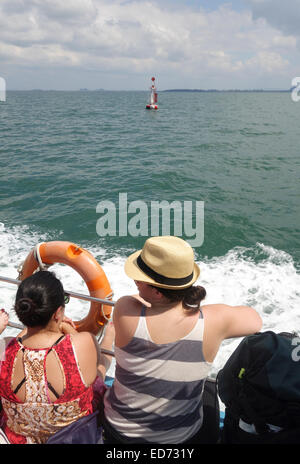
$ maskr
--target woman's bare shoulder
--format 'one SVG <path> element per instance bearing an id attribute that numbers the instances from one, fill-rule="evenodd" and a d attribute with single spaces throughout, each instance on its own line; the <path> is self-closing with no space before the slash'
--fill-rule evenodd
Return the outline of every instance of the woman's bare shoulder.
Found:
<path id="1" fill-rule="evenodd" d="M 254 333 L 260 330 L 262 326 L 262 320 L 257 311 L 253 308 L 245 305 L 233 306 L 225 304 L 212 304 L 203 306 L 202 309 L 204 316 L 207 320 L 213 322 L 214 329 L 220 333 L 222 339 L 247 335 L 253 333 Z"/>
<path id="2" fill-rule="evenodd" d="M 78 348 L 85 351 L 95 348 L 95 341 L 97 342 L 96 338 L 92 333 L 85 331 L 81 332 L 78 332 L 70 334 L 71 339 L 73 344 Z"/>
<path id="3" fill-rule="evenodd" d="M 141 304 L 150 305 L 137 295 L 131 295 L 129 296 L 124 296 L 117 300 L 117 301 L 114 308 L 114 314 L 125 315 L 129 314 L 133 316 L 133 313 L 139 313 L 141 308 Z"/>
<path id="4" fill-rule="evenodd" d="M 203 313 L 204 314 L 209 317 L 220 317 L 220 315 L 230 308 L 230 306 L 225 304 L 219 303 L 215 304 L 211 304 L 201 305 L 201 309 Z"/>

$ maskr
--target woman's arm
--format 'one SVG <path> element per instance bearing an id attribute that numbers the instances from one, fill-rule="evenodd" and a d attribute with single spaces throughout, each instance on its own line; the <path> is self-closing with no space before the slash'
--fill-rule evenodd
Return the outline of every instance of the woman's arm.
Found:
<path id="1" fill-rule="evenodd" d="M 113 352 L 113 346 L 115 338 L 115 330 L 113 322 L 109 322 L 106 327 L 103 338 L 99 346 L 97 342 L 97 348 L 98 356 L 97 363 L 98 367 L 97 368 L 98 374 L 102 379 L 104 381 L 107 372 L 111 364 L 112 358 L 114 356 L 107 353 L 103 353 L 102 348 Z"/>
<path id="2" fill-rule="evenodd" d="M 253 308 L 248 306 L 236 306 L 222 305 L 221 312 L 223 320 L 223 333 L 224 339 L 249 335 L 260 331 L 262 326 L 262 320 L 260 316 L 257 311 Z"/>
<path id="3" fill-rule="evenodd" d="M 113 313 L 113 321 L 115 329 L 115 342 L 116 346 L 121 347 L 125 346 L 129 343 L 133 336 L 135 332 L 137 326 L 141 311 L 142 304 L 140 299 L 132 296 L 123 296 L 116 302 Z"/>
<path id="4" fill-rule="evenodd" d="M 203 342 L 203 352 L 206 360 L 209 362 L 213 361 L 223 340 L 230 338 L 240 337 L 256 333 L 261 330 L 262 324 L 262 320 L 256 310 L 247 306 L 233 306 L 222 304 L 210 304 L 202 307 L 205 320 L 205 324 Z"/>
<path id="5" fill-rule="evenodd" d="M 251 307 L 242 305 L 240 306 L 232 306 L 224 304 L 210 304 L 202 307 L 203 310 L 208 323 L 205 328 L 214 333 L 214 335 L 221 340 L 237 337 L 245 336 L 260 331 L 262 326 L 262 319 L 256 310 Z"/>

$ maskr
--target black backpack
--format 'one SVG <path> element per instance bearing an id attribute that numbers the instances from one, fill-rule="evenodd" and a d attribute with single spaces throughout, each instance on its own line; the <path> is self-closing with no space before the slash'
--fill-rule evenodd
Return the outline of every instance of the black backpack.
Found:
<path id="1" fill-rule="evenodd" d="M 300 339 L 295 335 L 287 333 L 276 334 L 270 330 L 245 337 L 220 371 L 217 378 L 218 393 L 226 408 L 223 432 L 223 443 L 269 443 L 300 443 L 300 364 L 299 347 Z M 248 427 L 240 427 L 249 423 L 255 433 L 249 433 Z"/>

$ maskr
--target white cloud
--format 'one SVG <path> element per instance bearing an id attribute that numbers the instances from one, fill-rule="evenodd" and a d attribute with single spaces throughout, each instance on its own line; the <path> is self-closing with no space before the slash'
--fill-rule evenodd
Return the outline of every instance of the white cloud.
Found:
<path id="1" fill-rule="evenodd" d="M 139 76 L 155 72 L 164 76 L 165 82 L 176 82 L 179 87 L 209 87 L 212 82 L 219 87 L 236 87 L 239 81 L 242 88 L 250 85 L 248 76 L 265 76 L 268 82 L 271 73 L 292 73 L 293 53 L 297 54 L 297 40 L 293 34 L 287 35 L 269 24 L 262 12 L 267 10 L 268 0 L 248 0 L 254 14 L 249 10 L 234 11 L 229 4 L 212 11 L 182 7 L 177 3 L 175 8 L 167 8 L 155 1 L 88 0 L 3 0 L 0 4 L 0 75 L 5 71 L 10 77 L 20 68 L 28 71 L 32 67 L 45 71 L 59 68 L 59 78 L 62 83 L 64 69 L 82 73 L 88 72 L 90 77 L 92 72 L 113 74 L 119 86 L 123 76 L 129 73 L 136 78 L 132 82 L 133 88 L 139 88 Z M 96 82 L 94 87 L 99 87 L 98 74 Z M 13 82 L 18 82 L 17 77 L 13 77 Z M 112 82 L 108 78 L 107 87 Z"/>
<path id="2" fill-rule="evenodd" d="M 272 73 L 276 72 L 283 72 L 288 65 L 288 61 L 282 58 L 278 53 L 262 51 L 252 58 L 247 60 L 245 63 L 245 68 L 249 70 L 259 70 L 262 72 Z"/>

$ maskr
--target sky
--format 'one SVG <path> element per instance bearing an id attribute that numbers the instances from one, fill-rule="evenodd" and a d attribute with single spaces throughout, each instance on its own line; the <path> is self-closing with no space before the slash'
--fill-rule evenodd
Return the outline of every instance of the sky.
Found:
<path id="1" fill-rule="evenodd" d="M 77 90 L 81 88 L 112 90 L 148 90 L 150 83 L 150 78 L 155 75 L 158 90 L 181 88 L 196 89 L 289 89 L 293 78 L 300 75 L 300 0 L 234 0 L 227 2 L 219 0 L 0 0 L 0 76 L 5 80 L 7 90 L 51 89 L 64 90 Z"/>

